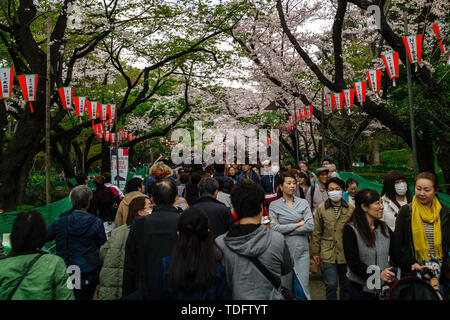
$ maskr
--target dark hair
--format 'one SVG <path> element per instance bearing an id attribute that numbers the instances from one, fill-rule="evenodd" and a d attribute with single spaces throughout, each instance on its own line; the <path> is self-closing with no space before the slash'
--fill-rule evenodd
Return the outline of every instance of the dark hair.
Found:
<path id="1" fill-rule="evenodd" d="M 185 173 L 181 173 L 180 176 L 180 183 L 183 184 L 187 184 L 189 181 L 189 174 Z"/>
<path id="2" fill-rule="evenodd" d="M 381 195 L 382 196 L 386 195 L 386 197 L 392 201 L 399 209 L 400 205 L 396 199 L 395 182 L 395 181 L 399 180 L 403 180 L 407 181 L 406 176 L 402 173 L 401 172 L 396 170 L 393 170 L 388 172 L 385 176 L 382 190 Z M 412 200 L 412 196 L 411 192 L 408 187 L 406 195 L 406 198 L 409 204 Z"/>
<path id="3" fill-rule="evenodd" d="M 170 179 L 160 180 L 154 182 L 151 189 L 152 193 L 153 202 L 157 205 L 162 204 L 167 204 L 171 205 L 175 202 L 178 192 L 176 185 L 174 181 Z"/>
<path id="4" fill-rule="evenodd" d="M 195 185 L 197 185 L 201 179 L 201 174 L 197 172 L 193 172 L 190 178 L 190 184 Z"/>
<path id="5" fill-rule="evenodd" d="M 87 179 L 88 177 L 86 173 L 81 173 L 79 174 L 75 177 L 75 178 L 77 182 L 79 185 L 83 185 Z"/>
<path id="6" fill-rule="evenodd" d="M 146 200 L 149 199 L 147 196 L 142 196 L 135 198 L 130 202 L 128 211 L 128 215 L 126 221 L 127 226 L 131 226 L 135 217 L 138 216 L 138 212 L 139 210 L 143 210 L 145 207 Z"/>
<path id="7" fill-rule="evenodd" d="M 299 178 L 304 178 L 305 180 L 305 182 L 307 186 L 311 186 L 311 182 L 306 173 L 300 170 L 299 170 L 297 174 Z"/>
<path id="8" fill-rule="evenodd" d="M 214 238 L 208 227 L 208 219 L 205 213 L 201 208 L 193 206 L 183 212 L 179 219 L 177 229 L 179 233 L 174 245 L 171 265 L 169 271 L 169 286 L 175 287 L 189 293 L 197 291 L 204 291 L 219 278 L 217 271 L 217 264 L 221 259 L 223 254 L 221 249 L 216 244 Z"/>
<path id="9" fill-rule="evenodd" d="M 211 195 L 212 195 L 219 189 L 219 185 L 216 179 L 212 178 L 208 177 L 210 178 L 202 178 L 198 184 L 198 189 L 200 193 L 200 196 Z"/>
<path id="10" fill-rule="evenodd" d="M 328 187 L 330 183 L 334 183 L 340 186 L 343 191 L 345 190 L 345 183 L 342 179 L 335 177 L 333 177 L 328 179 L 326 184 L 325 185 L 325 190 L 328 190 Z"/>
<path id="11" fill-rule="evenodd" d="M 223 164 L 215 164 L 214 167 L 215 167 L 215 171 L 218 173 L 223 173 L 225 170 L 225 165 Z"/>
<path id="12" fill-rule="evenodd" d="M 11 235 L 11 242 L 12 250 L 8 257 L 39 252 L 46 242 L 47 238 L 47 229 L 45 220 L 41 213 L 35 210 L 31 211 L 19 213 L 14 220 Z"/>
<path id="13" fill-rule="evenodd" d="M 219 187 L 218 189 L 219 191 L 223 191 L 224 181 L 224 180 L 218 177 L 213 178 L 218 182 Z"/>
<path id="14" fill-rule="evenodd" d="M 142 187 L 143 183 L 143 181 L 142 179 L 138 177 L 134 177 L 127 181 L 125 188 L 125 192 L 128 193 L 136 191 L 138 191 L 138 188 Z"/>
<path id="15" fill-rule="evenodd" d="M 438 190 L 438 182 L 435 174 L 434 174 L 430 172 L 421 172 L 423 173 L 419 173 L 415 179 L 415 181 L 414 186 L 415 186 L 418 180 L 421 179 L 425 179 L 429 180 L 433 182 L 433 186 L 436 193 Z"/>
<path id="16" fill-rule="evenodd" d="M 296 174 L 297 174 L 295 170 L 291 169 L 292 170 L 283 171 L 280 175 L 279 181 L 279 185 L 282 186 L 287 178 L 294 178 L 292 179 L 296 180 Z"/>
<path id="17" fill-rule="evenodd" d="M 253 181 L 247 179 L 243 181 L 240 181 L 236 184 L 233 187 L 230 195 L 232 204 L 238 219 L 241 219 L 245 217 L 254 217 L 258 215 L 261 211 L 263 203 L 264 203 L 265 195 L 264 191 L 260 185 L 253 182 Z"/>
<path id="18" fill-rule="evenodd" d="M 94 177 L 94 184 L 97 188 L 98 187 L 102 185 L 104 185 L 105 181 L 105 177 L 101 175 L 99 175 Z"/>
<path id="19" fill-rule="evenodd" d="M 111 174 L 108 172 L 104 172 L 103 171 L 102 176 L 104 176 L 105 180 L 105 183 L 110 183 L 112 179 Z"/>
<path id="20" fill-rule="evenodd" d="M 351 184 L 356 184 L 358 187 L 359 185 L 358 181 L 352 178 L 348 178 L 350 179 L 347 179 L 345 186 L 345 190 L 347 190 Z"/>
<path id="21" fill-rule="evenodd" d="M 358 231 L 363 240 L 369 248 L 375 246 L 375 239 L 371 231 L 367 220 L 366 215 L 362 208 L 363 204 L 368 207 L 373 203 L 380 200 L 380 196 L 378 192 L 372 189 L 364 188 L 357 192 L 355 196 L 355 208 L 352 215 L 347 223 L 351 223 Z M 375 220 L 375 226 L 378 225 L 381 229 L 382 234 L 386 237 L 388 237 L 388 227 L 384 222 L 380 220 Z"/>

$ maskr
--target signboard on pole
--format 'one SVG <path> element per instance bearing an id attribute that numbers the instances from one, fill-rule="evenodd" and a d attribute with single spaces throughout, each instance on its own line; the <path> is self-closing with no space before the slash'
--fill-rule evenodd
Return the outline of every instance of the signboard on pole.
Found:
<path id="1" fill-rule="evenodd" d="M 111 148 L 111 183 L 119 187 L 119 189 L 123 191 L 125 188 L 127 178 L 128 170 L 128 148 L 119 148 L 119 179 L 117 179 L 117 153 L 116 148 Z"/>

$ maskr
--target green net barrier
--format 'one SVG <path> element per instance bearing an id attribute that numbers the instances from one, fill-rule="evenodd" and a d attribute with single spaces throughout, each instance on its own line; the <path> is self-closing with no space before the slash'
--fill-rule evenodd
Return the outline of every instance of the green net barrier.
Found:
<path id="1" fill-rule="evenodd" d="M 45 220 L 48 228 L 53 221 L 57 218 L 64 212 L 72 208 L 71 204 L 68 197 L 63 199 L 45 206 L 33 209 L 40 212 L 43 216 Z M 0 214 L 0 228 L 1 240 L 4 233 L 11 233 L 15 217 L 21 212 L 19 211 L 15 211 L 13 212 L 7 212 Z M 49 248 L 50 252 L 55 253 L 55 246 L 54 242 L 46 243 L 46 247 Z"/>
<path id="2" fill-rule="evenodd" d="M 381 193 L 383 185 L 378 183 L 373 182 L 366 179 L 355 173 L 349 172 L 339 172 L 338 175 L 340 178 L 346 181 L 350 178 L 352 178 L 357 181 L 359 185 L 357 189 L 369 188 L 374 189 Z M 450 195 L 443 193 L 438 193 L 437 195 L 440 201 L 445 205 L 449 207 L 450 207 Z M 413 188 L 410 188 L 412 193 L 414 194 L 414 192 Z M 411 182 L 409 185 L 412 186 Z"/>

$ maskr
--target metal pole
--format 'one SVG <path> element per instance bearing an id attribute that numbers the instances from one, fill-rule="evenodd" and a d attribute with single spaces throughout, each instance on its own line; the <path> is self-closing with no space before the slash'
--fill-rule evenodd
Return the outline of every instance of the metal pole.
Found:
<path id="1" fill-rule="evenodd" d="M 413 105 L 412 81 L 411 64 L 408 55 L 405 49 L 406 54 L 407 68 L 408 90 L 409 101 L 410 119 L 411 134 L 412 142 L 412 147 L 414 167 L 414 173 L 416 177 L 418 174 L 417 147 L 416 142 L 415 125 Z M 404 16 L 405 32 L 405 36 L 408 36 L 408 24 L 407 15 L 405 11 Z"/>
<path id="2" fill-rule="evenodd" d="M 45 123 L 45 157 L 46 179 L 46 203 L 47 205 L 51 203 L 51 198 L 50 189 L 51 185 L 50 180 L 51 160 L 50 149 L 50 115 L 51 117 L 50 110 L 51 81 L 51 59 L 50 55 L 51 29 L 51 21 L 50 17 L 47 17 L 47 46 L 46 84 L 46 100 Z"/>

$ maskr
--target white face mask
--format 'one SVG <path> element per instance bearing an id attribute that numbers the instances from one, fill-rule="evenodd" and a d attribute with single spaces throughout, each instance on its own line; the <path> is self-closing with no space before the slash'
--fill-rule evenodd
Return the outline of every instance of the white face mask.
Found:
<path id="1" fill-rule="evenodd" d="M 336 202 L 340 201 L 342 198 L 342 193 L 343 195 L 342 191 L 331 191 L 329 192 L 328 193 L 328 197 L 329 197 L 331 201 Z"/>
<path id="2" fill-rule="evenodd" d="M 274 174 L 278 173 L 279 169 L 279 166 L 272 166 L 272 171 Z"/>
<path id="3" fill-rule="evenodd" d="M 403 196 L 407 193 L 407 183 L 403 182 L 395 184 L 395 190 L 398 195 Z"/>
<path id="4" fill-rule="evenodd" d="M 334 178 L 332 177 L 337 177 L 337 172 L 333 172 L 330 174 L 330 177 Z"/>

